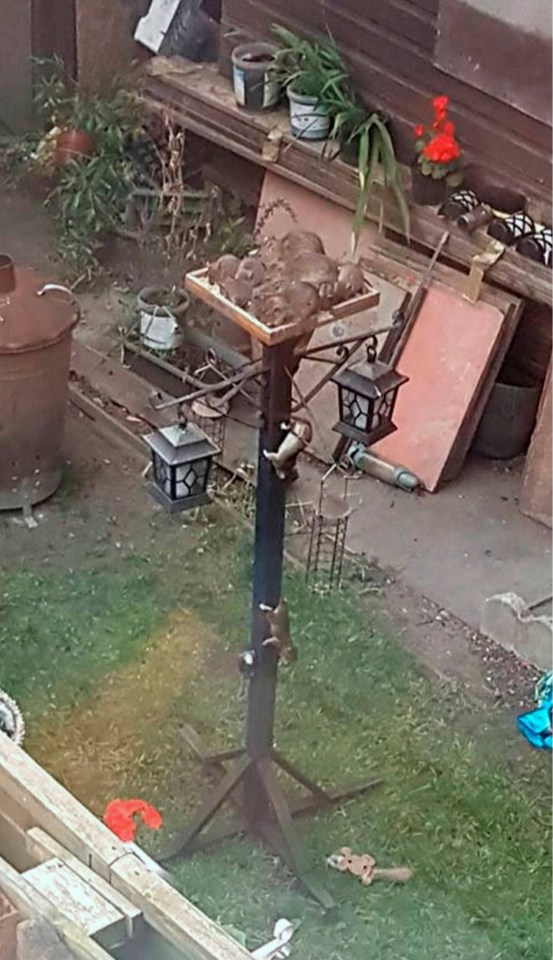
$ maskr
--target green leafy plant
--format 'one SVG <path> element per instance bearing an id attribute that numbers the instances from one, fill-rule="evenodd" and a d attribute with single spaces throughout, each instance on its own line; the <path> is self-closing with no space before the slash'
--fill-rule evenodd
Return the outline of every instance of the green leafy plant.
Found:
<path id="1" fill-rule="evenodd" d="M 299 37 L 284 27 L 275 24 L 273 29 L 280 43 L 280 47 L 275 56 L 273 68 L 274 76 L 283 87 L 292 89 L 297 94 L 316 98 L 322 106 L 326 106 L 326 96 L 333 91 L 337 92 L 340 86 L 348 77 L 336 46 L 332 41 L 314 41 Z"/>
<path id="2" fill-rule="evenodd" d="M 103 96 L 82 91 L 72 79 L 66 78 L 62 61 L 56 58 L 50 61 L 39 61 L 39 72 L 35 92 L 35 102 L 46 129 L 46 140 L 52 137 L 52 131 L 71 128 L 87 133 L 93 138 L 94 152 L 91 157 L 80 157 L 63 164 L 57 176 L 57 181 L 46 202 L 52 206 L 59 231 L 59 253 L 70 273 L 90 279 L 99 264 L 97 255 L 106 235 L 118 225 L 133 182 L 132 165 L 128 147 L 140 129 L 135 97 L 117 80 Z M 38 150 L 34 162 L 41 155 Z"/>
<path id="3" fill-rule="evenodd" d="M 410 234 L 409 210 L 403 188 L 393 142 L 384 116 L 378 110 L 368 114 L 351 88 L 344 86 L 329 104 L 332 120 L 330 138 L 338 142 L 346 159 L 353 157 L 356 166 L 358 185 L 352 231 L 354 249 L 357 245 L 375 182 L 382 178 L 384 186 L 391 191 L 399 211 L 406 236 Z"/>
<path id="4" fill-rule="evenodd" d="M 330 139 L 337 141 L 344 155 L 354 155 L 358 184 L 352 230 L 353 248 L 357 246 L 374 185 L 380 178 L 391 192 L 399 209 L 405 233 L 409 237 L 409 211 L 403 189 L 393 143 L 385 118 L 377 110 L 369 113 L 354 90 L 350 79 L 334 40 L 314 41 L 300 37 L 282 26 L 275 26 L 274 31 L 282 47 L 276 54 L 274 70 L 279 83 L 297 93 L 317 97 L 317 102 L 328 114 L 331 124 Z"/>

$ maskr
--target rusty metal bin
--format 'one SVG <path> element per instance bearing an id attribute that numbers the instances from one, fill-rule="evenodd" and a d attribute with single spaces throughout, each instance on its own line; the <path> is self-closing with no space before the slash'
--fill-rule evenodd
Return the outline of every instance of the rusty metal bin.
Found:
<path id="1" fill-rule="evenodd" d="M 61 482 L 63 461 L 61 452 L 70 361 L 72 331 L 79 319 L 79 309 L 70 291 L 58 285 L 45 283 L 31 268 L 15 267 L 10 256 L 0 253 L 0 510 L 11 510 L 38 503 L 52 494 Z"/>

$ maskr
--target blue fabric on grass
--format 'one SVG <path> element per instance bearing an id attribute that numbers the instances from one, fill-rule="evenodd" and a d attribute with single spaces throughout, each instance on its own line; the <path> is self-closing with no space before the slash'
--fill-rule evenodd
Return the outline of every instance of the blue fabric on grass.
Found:
<path id="1" fill-rule="evenodd" d="M 520 732 L 531 745 L 540 749 L 552 750 L 553 745 L 552 732 L 553 673 L 549 672 L 541 679 L 536 688 L 536 699 L 538 704 L 535 709 L 521 715 L 517 719 L 517 725 Z"/>

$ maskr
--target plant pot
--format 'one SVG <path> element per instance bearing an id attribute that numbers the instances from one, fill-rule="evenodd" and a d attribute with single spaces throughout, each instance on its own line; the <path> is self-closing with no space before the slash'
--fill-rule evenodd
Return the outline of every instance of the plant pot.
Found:
<path id="1" fill-rule="evenodd" d="M 359 139 L 354 139 L 353 141 L 343 144 L 340 150 L 340 157 L 343 162 L 350 166 L 357 168 L 359 155 Z"/>
<path id="2" fill-rule="evenodd" d="M 176 299 L 171 297 L 170 291 L 161 287 L 148 287 L 142 289 L 137 296 L 137 304 L 139 315 L 140 337 L 141 344 L 150 349 L 163 353 L 174 351 L 180 347 L 183 341 L 183 332 L 179 324 L 189 306 L 189 296 L 183 291 L 179 292 Z"/>
<path id="3" fill-rule="evenodd" d="M 78 159 L 90 156 L 94 153 L 94 143 L 91 137 L 87 134 L 80 130 L 74 129 L 66 129 L 61 132 L 57 138 L 55 154 L 55 162 L 56 166 L 61 166 L 72 160 Z"/>
<path id="4" fill-rule="evenodd" d="M 426 176 L 422 174 L 417 163 L 413 163 L 411 170 L 412 198 L 415 204 L 429 206 L 436 206 L 444 203 L 448 196 L 450 191 L 445 177 L 441 179 L 433 179 L 430 175 Z"/>
<path id="5" fill-rule="evenodd" d="M 290 124 L 293 135 L 299 139 L 316 141 L 327 139 L 330 127 L 330 119 L 324 108 L 319 103 L 319 98 L 296 93 L 288 87 L 287 93 L 290 105 Z"/>
<path id="6" fill-rule="evenodd" d="M 535 421 L 541 390 L 540 386 L 526 384 L 518 377 L 519 383 L 496 382 L 491 393 L 482 417 L 472 446 L 473 452 L 489 459 L 511 459 L 523 453 L 526 449 L 530 440 Z"/>
<path id="7" fill-rule="evenodd" d="M 277 48 L 271 44 L 259 42 L 238 45 L 232 52 L 234 94 L 237 104 L 247 110 L 257 112 L 274 107 L 278 102 L 280 91 L 278 82 L 271 73 Z"/>

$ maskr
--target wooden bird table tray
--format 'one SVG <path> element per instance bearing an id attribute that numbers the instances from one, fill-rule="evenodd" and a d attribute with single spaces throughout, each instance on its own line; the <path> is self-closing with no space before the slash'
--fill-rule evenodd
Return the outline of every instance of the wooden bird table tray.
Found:
<path id="1" fill-rule="evenodd" d="M 235 323 L 257 340 L 267 346 L 272 346 L 305 334 L 317 328 L 338 320 L 342 320 L 379 305 L 381 293 L 367 281 L 364 292 L 353 298 L 336 305 L 303 321 L 271 326 L 264 324 L 246 310 L 239 307 L 222 294 L 218 286 L 210 283 L 207 278 L 207 267 L 188 273 L 185 278 L 185 286 L 188 291 L 202 300 L 212 308 Z"/>

